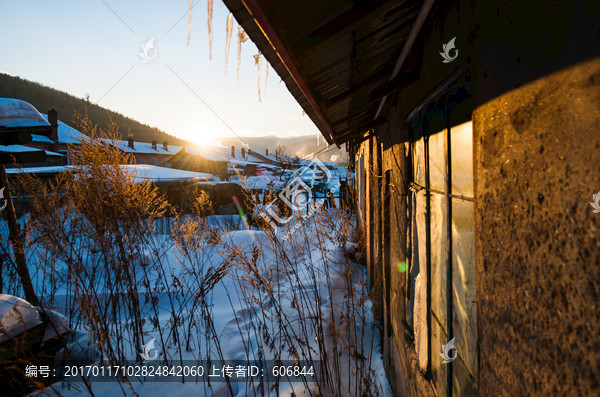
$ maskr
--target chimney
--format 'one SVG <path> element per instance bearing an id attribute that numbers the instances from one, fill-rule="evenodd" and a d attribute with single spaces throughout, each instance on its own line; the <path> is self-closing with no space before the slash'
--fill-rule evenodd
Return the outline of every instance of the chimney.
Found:
<path id="1" fill-rule="evenodd" d="M 58 126 L 57 111 L 54 109 L 52 109 L 48 111 L 48 121 L 52 127 L 50 138 L 51 139 L 56 143 L 58 143 Z"/>
<path id="2" fill-rule="evenodd" d="M 168 142 L 166 141 L 164 142 L 163 143 L 163 149 L 166 151 L 168 151 Z"/>
<path id="3" fill-rule="evenodd" d="M 133 137 L 129 137 L 128 140 L 128 147 L 132 149 L 134 149 L 134 141 Z"/>
<path id="4" fill-rule="evenodd" d="M 234 158 L 235 158 L 235 146 L 231 146 L 231 157 Z"/>
<path id="5" fill-rule="evenodd" d="M 243 146 L 241 149 L 241 154 L 244 159 L 246 156 L 245 149 Z"/>
<path id="6" fill-rule="evenodd" d="M 157 150 L 157 142 L 158 141 L 154 140 L 152 142 L 152 149 Z"/>
<path id="7" fill-rule="evenodd" d="M 266 150 L 266 156 L 269 156 L 269 152 L 267 147 Z"/>

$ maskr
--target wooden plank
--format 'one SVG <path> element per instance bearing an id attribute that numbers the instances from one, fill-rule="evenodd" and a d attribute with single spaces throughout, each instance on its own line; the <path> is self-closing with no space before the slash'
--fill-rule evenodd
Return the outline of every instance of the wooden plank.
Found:
<path id="1" fill-rule="evenodd" d="M 366 4 L 358 4 L 322 26 L 304 35 L 299 39 L 293 43 L 292 47 L 298 58 L 301 61 L 316 54 L 325 49 L 344 36 L 350 34 L 360 26 L 372 20 L 394 8 L 398 7 L 398 4 L 393 2 L 385 2 L 379 5 L 375 2 L 370 2 Z"/>

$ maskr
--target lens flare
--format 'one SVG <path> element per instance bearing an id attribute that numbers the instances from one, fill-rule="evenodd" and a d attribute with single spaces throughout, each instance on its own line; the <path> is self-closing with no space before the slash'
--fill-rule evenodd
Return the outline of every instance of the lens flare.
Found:
<path id="1" fill-rule="evenodd" d="M 398 265 L 397 267 L 399 272 L 404 273 L 407 269 L 407 265 L 405 261 L 398 263 Z"/>
<path id="2" fill-rule="evenodd" d="M 232 199 L 237 209 L 238 213 L 242 219 L 248 230 L 250 230 L 249 224 L 248 224 L 246 215 L 244 213 L 236 196 L 232 196 Z"/>

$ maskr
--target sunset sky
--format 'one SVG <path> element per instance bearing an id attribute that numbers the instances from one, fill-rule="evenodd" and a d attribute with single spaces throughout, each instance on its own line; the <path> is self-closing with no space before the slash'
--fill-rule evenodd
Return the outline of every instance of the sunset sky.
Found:
<path id="1" fill-rule="evenodd" d="M 241 136 L 257 136 L 273 134 L 280 136 L 318 134 L 317 129 L 302 111 L 274 70 L 270 68 L 265 91 L 266 61 L 261 57 L 261 103 L 258 99 L 258 84 L 257 67 L 252 56 L 259 52 L 250 40 L 242 44 L 242 52 L 239 85 L 237 79 L 237 23 L 234 19 L 229 55 L 229 69 L 225 75 L 225 60 L 227 9 L 219 0 L 213 2 L 213 30 L 212 59 L 209 59 L 209 40 L 207 20 L 207 0 L 196 0 L 192 9 L 191 40 L 187 46 L 188 12 L 189 1 L 185 0 L 169 1 L 63 0 L 49 2 L 40 0 L 18 1 L 0 0 L 0 71 L 43 84 L 82 98 L 89 94 L 90 101 L 182 138 L 203 143 L 215 138 L 234 136 L 228 126 Z M 154 49 L 146 50 L 146 63 L 141 55 L 142 45 L 154 37 Z M 203 101 L 223 119 L 224 123 L 207 108 Z"/>

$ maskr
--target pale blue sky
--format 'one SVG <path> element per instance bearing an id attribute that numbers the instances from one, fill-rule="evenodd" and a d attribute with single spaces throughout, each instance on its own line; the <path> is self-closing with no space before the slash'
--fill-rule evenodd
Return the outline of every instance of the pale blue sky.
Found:
<path id="1" fill-rule="evenodd" d="M 206 107 L 196 95 L 203 99 L 237 134 L 255 136 L 273 134 L 280 136 L 316 134 L 317 129 L 303 112 L 271 67 L 265 92 L 266 61 L 262 57 L 261 72 L 261 91 L 263 102 L 258 102 L 257 71 L 253 56 L 259 52 L 250 40 L 243 42 L 239 86 L 237 82 L 237 24 L 234 20 L 229 56 L 229 71 L 224 74 L 227 9 L 219 0 L 213 2 L 213 30 L 212 61 L 209 57 L 207 15 L 207 0 L 195 0 L 192 12 L 191 42 L 187 45 L 188 0 L 165 1 L 69 0 L 20 0 L 16 1 L 0 0 L 0 71 L 44 84 L 82 98 L 89 92 L 90 101 L 185 139 L 203 141 L 210 137 L 234 135 Z M 142 64 L 141 45 L 155 36 L 156 59 Z"/>

